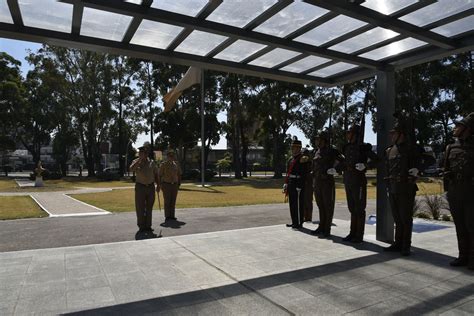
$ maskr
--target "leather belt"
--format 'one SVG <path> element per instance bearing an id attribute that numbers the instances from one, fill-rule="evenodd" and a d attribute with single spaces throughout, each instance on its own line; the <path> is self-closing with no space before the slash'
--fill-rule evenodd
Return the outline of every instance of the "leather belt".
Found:
<path id="1" fill-rule="evenodd" d="M 302 177 L 298 175 L 294 175 L 292 174 L 288 176 L 290 177 L 288 178 L 293 179 L 298 179 Z"/>
<path id="2" fill-rule="evenodd" d="M 149 184 L 145 184 L 137 182 L 136 181 L 136 185 L 141 185 L 142 186 L 149 187 L 154 185 L 154 182 L 153 182 Z"/>

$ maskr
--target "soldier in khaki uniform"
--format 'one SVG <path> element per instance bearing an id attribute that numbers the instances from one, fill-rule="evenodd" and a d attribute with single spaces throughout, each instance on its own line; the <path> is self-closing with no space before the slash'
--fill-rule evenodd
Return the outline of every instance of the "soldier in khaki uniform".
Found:
<path id="1" fill-rule="evenodd" d="M 167 152 L 167 160 L 161 163 L 159 170 L 159 175 L 161 182 L 161 188 L 163 192 L 164 203 L 165 219 L 168 220 L 176 220 L 175 213 L 176 197 L 177 199 L 178 190 L 181 183 L 181 169 L 176 159 L 175 153 L 172 149 Z"/>
<path id="2" fill-rule="evenodd" d="M 159 192 L 160 188 L 160 182 L 157 165 L 154 161 L 148 158 L 149 151 L 148 146 L 143 146 L 139 148 L 139 158 L 134 160 L 130 166 L 130 170 L 136 174 L 135 195 L 135 202 L 137 217 L 137 223 L 139 230 L 137 234 L 144 235 L 140 237 L 149 238 L 157 237 L 157 235 L 153 233 L 152 224 L 152 211 L 155 198 L 155 182 L 156 184 L 156 192 Z"/>

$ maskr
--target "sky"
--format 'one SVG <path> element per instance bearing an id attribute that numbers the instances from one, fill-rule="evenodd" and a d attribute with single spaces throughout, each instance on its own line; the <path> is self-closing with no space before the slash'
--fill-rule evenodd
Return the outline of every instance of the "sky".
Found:
<path id="1" fill-rule="evenodd" d="M 40 48 L 42 45 L 35 43 L 0 38 L 0 51 L 5 52 L 22 62 L 21 70 L 24 77 L 30 68 L 28 64 L 25 60 L 29 50 L 34 51 Z M 294 126 L 291 126 L 287 133 L 297 137 L 302 141 L 304 147 L 310 142 L 304 135 L 301 130 Z M 371 124 L 366 124 L 365 133 L 366 137 L 365 141 L 375 145 L 376 142 L 376 136 L 372 130 Z M 140 134 L 138 137 L 134 145 L 137 147 L 141 146 L 145 141 L 149 141 L 149 134 Z M 220 142 L 215 146 L 212 147 L 215 149 L 226 149 L 226 141 L 225 136 L 222 136 Z M 221 112 L 218 116 L 218 121 L 226 121 L 226 114 Z M 366 119 L 366 122 L 372 122 L 369 114 Z"/>

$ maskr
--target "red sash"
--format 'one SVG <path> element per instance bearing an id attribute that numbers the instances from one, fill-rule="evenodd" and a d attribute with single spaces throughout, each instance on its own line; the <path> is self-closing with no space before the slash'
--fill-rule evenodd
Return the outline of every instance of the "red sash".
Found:
<path id="1" fill-rule="evenodd" d="M 289 175 L 291 174 L 292 170 L 298 159 L 297 159 L 300 155 L 300 154 L 298 155 L 297 156 L 293 158 L 293 160 L 290 165 L 288 169 L 288 171 L 286 175 L 285 182 L 287 185 L 289 181 Z"/>

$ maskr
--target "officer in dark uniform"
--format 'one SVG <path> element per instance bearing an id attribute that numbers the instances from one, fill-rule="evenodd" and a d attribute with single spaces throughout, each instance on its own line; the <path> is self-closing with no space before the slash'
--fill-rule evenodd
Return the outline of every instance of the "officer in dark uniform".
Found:
<path id="1" fill-rule="evenodd" d="M 301 228 L 304 221 L 304 208 L 305 186 L 305 179 L 307 175 L 311 170 L 311 163 L 310 159 L 307 155 L 303 155 L 301 151 L 302 144 L 295 136 L 291 145 L 292 157 L 288 162 L 287 174 L 283 188 L 283 192 L 288 196 L 289 200 L 290 214 L 291 214 L 292 224 L 287 226 L 294 228 Z"/>
<path id="2" fill-rule="evenodd" d="M 351 214 L 351 220 L 350 233 L 342 240 L 355 243 L 359 243 L 363 241 L 364 229 L 365 229 L 367 189 L 367 181 L 365 173 L 368 168 L 372 168 L 377 163 L 378 159 L 377 155 L 372 150 L 372 145 L 368 143 L 363 143 L 363 139 L 360 139 L 361 133 L 360 126 L 354 124 L 346 134 L 347 143 L 343 148 L 343 154 L 345 158 L 343 166 L 343 176 L 345 188 L 348 207 Z"/>
<path id="3" fill-rule="evenodd" d="M 329 144 L 329 134 L 326 132 L 322 132 L 316 136 L 315 141 L 316 151 L 314 155 L 312 167 L 313 171 L 313 187 L 315 199 L 319 210 L 319 227 L 312 233 L 315 235 L 320 234 L 324 237 L 329 237 L 331 232 L 332 219 L 333 219 L 335 203 L 335 184 L 334 177 L 337 173 L 336 167 L 344 160 L 344 157 L 334 148 Z"/>
<path id="4" fill-rule="evenodd" d="M 414 140 L 408 139 L 408 127 L 407 123 L 404 119 L 400 118 L 396 121 L 394 128 L 390 132 L 392 141 L 392 145 L 386 149 L 385 154 L 387 173 L 389 200 L 394 220 L 396 225 L 395 236 L 395 241 L 391 246 L 384 249 L 385 251 L 398 252 L 405 256 L 410 255 L 411 241 L 413 221 L 413 210 L 417 188 L 416 181 L 419 171 L 421 160 L 421 154 L 419 149 L 415 144 Z"/>
<path id="5" fill-rule="evenodd" d="M 445 154 L 444 167 L 444 176 L 445 188 L 451 212 L 455 223 L 459 252 L 459 257 L 449 263 L 452 266 L 468 266 L 469 269 L 474 270 L 474 111 L 462 120 L 457 122 L 453 133 L 456 140 L 456 142 L 447 146 Z"/>
<path id="6" fill-rule="evenodd" d="M 304 214 L 303 218 L 304 222 L 312 222 L 313 206 L 313 184 L 312 173 L 308 172 L 306 175 L 304 182 Z M 310 152 L 308 148 L 304 148 L 302 151 L 302 155 L 308 156 L 309 160 L 312 161 L 311 153 Z"/>

